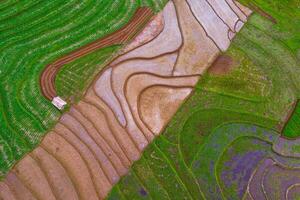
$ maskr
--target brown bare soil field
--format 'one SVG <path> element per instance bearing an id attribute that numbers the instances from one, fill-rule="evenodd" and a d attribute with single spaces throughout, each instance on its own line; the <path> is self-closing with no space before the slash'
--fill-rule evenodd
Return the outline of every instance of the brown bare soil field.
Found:
<path id="1" fill-rule="evenodd" d="M 219 52 L 218 48 L 215 44 L 213 40 L 207 36 L 207 34 L 202 26 L 198 22 L 192 13 L 186 1 L 174 0 L 174 2 L 177 12 L 179 24 L 182 30 L 183 39 L 184 45 L 181 47 L 178 59 L 173 71 L 173 75 L 183 75 L 202 74 L 213 61 Z"/>
<path id="2" fill-rule="evenodd" d="M 211 74 L 217 75 L 221 75 L 229 73 L 234 66 L 234 62 L 232 58 L 230 56 L 224 55 L 219 55 L 213 63 L 208 69 L 208 72 Z"/>
<path id="3" fill-rule="evenodd" d="M 139 104 L 138 106 L 141 119 L 144 123 L 149 125 L 149 128 L 153 133 L 158 134 L 162 131 L 165 126 L 176 112 L 186 97 L 190 95 L 192 88 L 185 87 L 173 88 L 174 87 L 159 86 L 155 86 L 146 88 L 141 94 L 140 92 Z"/>
<path id="4" fill-rule="evenodd" d="M 247 20 L 247 15 L 249 14 L 247 14 L 242 10 L 244 9 L 243 6 L 239 7 L 238 4 L 239 3 L 234 0 L 225 0 L 226 2 L 235 13 L 243 22 L 246 22 Z"/>
<path id="5" fill-rule="evenodd" d="M 95 41 L 80 48 L 61 58 L 46 66 L 41 74 L 40 79 L 40 84 L 42 93 L 47 99 L 51 100 L 57 95 L 55 87 L 55 79 L 56 75 L 61 67 L 66 64 L 71 62 L 76 59 L 80 57 L 88 54 L 98 49 L 106 47 L 111 45 L 118 44 L 122 44 L 129 41 L 133 37 L 138 33 L 143 25 L 148 22 L 153 15 L 152 9 L 145 7 L 140 7 L 136 12 L 130 21 L 126 26 L 115 32 L 105 37 Z"/>
<path id="6" fill-rule="evenodd" d="M 130 51 L 149 42 L 155 38 L 163 31 L 164 27 L 164 22 L 162 13 L 158 13 L 158 14 L 154 16 L 148 24 L 141 33 L 130 42 L 122 51 L 122 52 L 126 53 Z"/>

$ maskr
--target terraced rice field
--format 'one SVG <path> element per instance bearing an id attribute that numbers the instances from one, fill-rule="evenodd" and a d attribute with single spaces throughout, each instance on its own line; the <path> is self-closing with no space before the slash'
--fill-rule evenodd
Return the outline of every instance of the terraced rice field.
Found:
<path id="1" fill-rule="evenodd" d="M 53 114 L 53 119 L 40 118 L 47 127 L 42 127 L 37 135 L 26 127 L 34 124 L 19 124 L 19 120 L 30 120 L 25 117 L 16 118 L 15 122 L 26 131 L 27 137 L 20 135 L 21 131 L 11 127 L 15 135 L 3 134 L 1 168 L 3 175 L 8 172 L 0 184 L 0 199 L 198 199 L 297 199 L 300 195 L 300 149 L 297 125 L 298 106 L 292 114 L 293 106 L 299 98 L 300 76 L 299 10 L 300 4 L 296 1 L 284 2 L 280 1 L 190 0 L 155 1 L 142 0 L 138 1 L 102 1 L 90 12 L 92 16 L 86 17 L 72 31 L 62 24 L 67 34 L 65 41 L 54 44 L 59 37 L 49 29 L 49 37 L 54 41 L 35 48 L 41 48 L 40 59 L 34 60 L 39 53 L 25 51 L 31 60 L 25 56 L 21 61 L 33 62 L 22 70 L 36 81 L 27 87 L 38 87 L 35 101 L 43 102 Z M 145 20 L 128 40 L 112 43 L 89 51 L 91 45 L 97 44 L 122 30 L 135 20 L 135 14 L 141 9 L 147 9 L 136 21 Z M 46 5 L 20 2 L 12 5 L 7 2 L 2 4 L 2 9 L 12 6 L 21 13 L 35 8 L 45 9 Z M 69 103 L 68 108 L 61 112 L 56 111 L 49 100 L 58 95 Z M 36 103 L 26 112 L 34 122 L 36 115 L 32 112 L 41 112 L 37 106 L 43 106 Z M 4 21 L 15 20 L 13 10 L 4 12 Z M 52 76 L 44 82 L 38 82 L 46 68 Z M 39 18 L 30 17 L 39 21 L 32 21 L 38 28 L 43 26 Z M 29 152 L 10 170 L 11 165 L 27 152 Z M 36 70 L 36 74 L 29 73 L 30 66 Z M 25 82 L 31 79 L 19 73 Z M 35 44 L 35 36 L 28 46 Z M 12 64 L 12 59 L 1 59 Z M 0 95 L 13 95 L 7 91 Z M 55 65 L 61 60 L 67 60 L 61 64 Z M 31 95 L 25 89 L 22 94 Z M 10 102 L 2 98 L 1 103 Z M 48 37 L 41 32 L 41 38 Z M 81 51 L 86 52 L 76 58 Z M 59 26 L 63 20 L 54 24 Z M 102 10 L 107 7 L 111 12 Z M 16 56 L 15 62 L 21 62 Z M 36 67 L 38 60 L 41 67 Z M 14 112 L 8 112 L 14 117 Z M 56 5 L 49 3 L 49 7 Z"/>
<path id="2" fill-rule="evenodd" d="M 113 33 L 126 25 L 139 7 L 149 4 L 156 12 L 163 7 L 164 1 L 129 1 L 125 0 L 109 1 L 101 1 L 70 1 L 66 2 L 58 1 L 21 1 L 2 1 L 0 5 L 1 10 L 0 19 L 0 46 L 1 50 L 0 59 L 0 75 L 1 83 L 0 94 L 1 98 L 0 119 L 1 128 L 0 137 L 0 156 L 0 177 L 4 176 L 14 163 L 35 147 L 46 133 L 55 125 L 61 114 L 41 93 L 39 81 L 40 74 L 46 65 L 68 54 L 73 51 L 98 39 Z M 66 98 L 79 98 L 93 78 L 92 76 L 101 70 L 106 63 L 115 56 L 119 48 L 113 46 L 101 51 L 108 53 L 98 60 L 97 65 L 89 69 L 90 71 L 80 75 L 76 81 L 80 88 L 67 88 L 67 93 L 62 96 Z M 75 85 L 71 78 L 64 79 L 58 78 L 57 84 L 61 86 Z M 60 75 L 70 73 L 67 65 Z M 79 83 L 78 79 L 86 80 Z"/>
<path id="3" fill-rule="evenodd" d="M 296 54 L 299 50 L 299 46 L 295 45 L 299 35 L 291 33 L 297 30 L 296 26 L 288 32 L 283 30 L 288 19 L 282 21 L 274 13 L 277 8 L 273 5 L 267 5 L 270 13 L 276 17 L 278 24 L 274 23 L 264 16 L 254 13 L 241 31 L 232 42 L 231 47 L 221 56 L 232 60 L 222 63 L 230 66 L 229 70 L 224 70 L 219 73 L 209 69 L 200 79 L 193 94 L 182 106 L 161 135 L 150 144 L 143 154 L 142 158 L 134 164 L 127 176 L 123 178 L 113 189 L 108 199 L 260 199 L 299 199 L 299 154 L 299 140 L 289 140 L 280 136 L 280 125 L 285 122 L 286 117 L 292 106 L 299 97 L 299 58 Z M 291 4 L 284 7 L 291 13 L 298 15 Z M 263 3 L 257 3 L 260 7 L 267 6 Z"/>

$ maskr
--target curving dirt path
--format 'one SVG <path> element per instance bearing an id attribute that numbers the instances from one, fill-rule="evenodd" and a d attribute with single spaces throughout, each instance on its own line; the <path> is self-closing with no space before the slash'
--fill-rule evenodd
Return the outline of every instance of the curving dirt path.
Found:
<path id="1" fill-rule="evenodd" d="M 133 162 L 139 159 L 143 150 L 156 136 L 160 134 L 176 111 L 189 95 L 203 72 L 205 72 L 222 50 L 226 50 L 231 40 L 228 36 L 229 30 L 233 32 L 233 37 L 237 31 L 233 25 L 240 21 L 244 23 L 247 16 L 231 1 L 205 1 L 207 6 L 217 7 L 209 10 L 215 20 L 220 20 L 215 25 L 211 21 L 203 22 L 199 8 L 193 8 L 197 2 L 190 0 L 175 0 L 168 2 L 163 11 L 153 18 L 146 28 L 123 50 L 123 54 L 104 69 L 87 91 L 83 99 L 62 116 L 60 120 L 53 130 L 46 135 L 40 146 L 20 161 L 0 184 L 0 199 L 8 200 L 13 199 L 104 199 L 114 184 L 118 182 L 121 176 L 125 175 Z M 97 48 L 102 47 L 112 41 L 126 41 L 134 32 L 118 33 L 120 37 L 110 36 L 114 39 L 100 40 L 69 55 L 55 62 L 44 71 L 41 84 L 48 99 L 55 97 L 54 78 L 57 71 L 64 64 Z M 143 9 L 139 11 L 146 17 L 139 18 L 135 24 L 145 23 L 152 13 L 149 9 Z M 222 24 L 224 31 L 210 32 L 218 29 L 217 24 Z M 226 41 L 217 41 L 221 38 L 226 38 Z M 224 21 L 216 16 L 224 17 Z M 223 11 L 223 5 L 228 5 Z M 208 20 L 213 18 L 204 18 Z"/>
<path id="2" fill-rule="evenodd" d="M 60 69 L 64 65 L 78 58 L 88 54 L 98 49 L 117 44 L 123 44 L 127 42 L 138 33 L 143 25 L 148 22 L 151 17 L 153 16 L 153 12 L 150 8 L 146 7 L 138 8 L 134 15 L 127 25 L 115 32 L 105 37 L 95 41 L 74 51 L 63 57 L 46 66 L 41 74 L 40 79 L 40 84 L 42 93 L 47 99 L 51 100 L 57 96 L 55 85 L 55 79 L 56 75 Z"/>

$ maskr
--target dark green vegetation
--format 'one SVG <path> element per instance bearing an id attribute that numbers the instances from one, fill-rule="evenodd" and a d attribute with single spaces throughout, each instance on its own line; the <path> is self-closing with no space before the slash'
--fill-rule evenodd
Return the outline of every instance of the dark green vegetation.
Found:
<path id="1" fill-rule="evenodd" d="M 296 138 L 300 136 L 300 105 L 299 100 L 296 105 L 295 109 L 291 117 L 287 123 L 283 131 L 283 135 L 286 137 L 291 138 Z"/>
<path id="2" fill-rule="evenodd" d="M 155 12 L 159 12 L 161 9 L 162 11 L 162 9 L 168 1 L 169 0 L 137 0 L 137 1 L 141 7 L 142 6 L 151 7 Z"/>
<path id="3" fill-rule="evenodd" d="M 268 22 L 269 26 L 265 26 L 265 31 L 275 39 L 279 40 L 287 46 L 291 52 L 298 55 L 298 59 L 300 55 L 299 45 L 300 47 L 300 36 L 299 32 L 300 22 L 299 20 L 300 16 L 299 8 L 300 8 L 300 0 L 283 0 L 285 1 L 279 0 L 238 0 L 242 3 L 247 6 L 252 7 L 251 5 L 255 5 L 273 17 L 277 21 L 277 25 L 272 25 Z M 271 25 L 273 29 L 268 29 Z"/>
<path id="4" fill-rule="evenodd" d="M 141 159 L 134 164 L 129 174 L 122 179 L 113 189 L 108 199 L 228 199 L 243 199 L 251 175 L 264 159 L 269 158 L 276 160 L 288 168 L 300 166 L 299 151 L 299 146 L 280 137 L 278 126 L 285 118 L 291 106 L 300 96 L 300 60 L 299 56 L 300 46 L 299 40 L 300 18 L 299 5 L 298 1 L 265 0 L 250 1 L 265 10 L 276 19 L 277 25 L 266 18 L 255 13 L 234 40 L 230 48 L 225 54 L 233 58 L 235 65 L 229 74 L 216 76 L 217 75 L 205 74 L 198 83 L 193 95 L 185 102 L 173 118 L 161 136 L 148 146 Z M 296 158 L 285 157 L 292 154 Z"/>
<path id="5" fill-rule="evenodd" d="M 80 1 L 73 0 L 67 1 L 58 0 L 48 1 L 26 1 L 5 0 L 0 2 L 0 79 L 1 83 L 0 94 L 0 177 L 3 177 L 16 161 L 20 159 L 24 154 L 34 148 L 45 134 L 56 122 L 61 113 L 47 100 L 41 95 L 39 83 L 40 73 L 46 65 L 63 56 L 93 41 L 111 33 L 119 29 L 127 23 L 139 6 L 149 5 L 156 11 L 162 8 L 165 0 L 161 1 L 145 0 L 141 1 L 131 0 L 108 0 L 90 1 L 86 0 Z M 60 92 L 67 92 L 63 96 L 71 95 L 86 88 L 86 82 L 79 83 L 77 79 L 67 75 L 71 73 L 68 69 L 78 67 L 78 72 L 83 68 L 75 63 L 85 64 L 90 67 L 80 78 L 84 80 L 90 80 L 94 74 L 100 70 L 112 54 L 117 51 L 120 47 L 110 47 L 101 51 L 103 55 L 97 59 L 98 64 L 86 63 L 84 58 L 66 66 L 59 76 L 60 80 L 68 76 L 63 83 L 59 81 Z M 65 89 L 61 86 L 75 84 Z M 74 86 L 80 86 L 75 90 Z"/>

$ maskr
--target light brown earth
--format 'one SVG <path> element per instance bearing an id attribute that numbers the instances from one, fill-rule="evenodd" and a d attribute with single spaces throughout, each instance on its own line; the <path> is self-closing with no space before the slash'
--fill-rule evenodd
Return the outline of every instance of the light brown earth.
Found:
<path id="1" fill-rule="evenodd" d="M 142 32 L 133 39 L 134 40 L 127 45 L 126 45 L 124 49 L 122 49 L 122 52 L 125 53 L 130 52 L 128 51 L 132 50 L 149 42 L 155 38 L 163 31 L 164 27 L 164 21 L 162 13 L 159 13 L 153 17 L 150 21 L 148 25 L 144 28 Z"/>
<path id="2" fill-rule="evenodd" d="M 191 6 L 184 0 L 174 0 L 169 2 L 161 13 L 144 30 L 137 39 L 127 46 L 128 53 L 124 50 L 123 54 L 104 69 L 90 87 L 81 101 L 71 106 L 70 110 L 63 115 L 56 126 L 45 136 L 40 146 L 23 158 L 9 173 L 3 182 L 0 182 L 0 199 L 8 200 L 15 199 L 21 200 L 34 199 L 61 199 L 65 200 L 82 199 L 104 199 L 114 184 L 118 182 L 121 176 L 125 175 L 133 162 L 139 159 L 143 150 L 164 128 L 185 99 L 190 95 L 195 84 L 219 54 L 220 50 L 213 36 L 220 38 L 227 38 L 229 42 L 235 35 L 236 29 L 225 28 L 232 31 L 231 39 L 228 38 L 227 32 L 220 36 L 221 32 L 209 35 L 205 28 L 217 27 L 211 22 L 205 22 L 206 27 L 195 16 L 196 9 L 192 12 Z M 246 21 L 247 15 L 232 1 L 228 0 L 231 9 L 237 14 L 233 21 Z M 209 71 L 224 72 L 224 65 L 217 64 Z M 47 77 L 51 77 L 55 69 L 50 67 Z M 53 90 L 49 89 L 46 96 L 50 97 L 54 95 Z M 232 28 L 231 13 L 226 19 Z M 46 86 L 52 85 L 50 80 Z M 224 12 L 219 8 L 219 12 Z"/>
<path id="3" fill-rule="evenodd" d="M 187 87 L 177 88 L 162 86 L 153 86 L 148 88 L 147 88 L 140 94 L 139 103 L 139 111 L 142 121 L 150 127 L 148 127 L 153 133 L 157 134 L 161 133 L 163 129 L 180 106 L 186 97 L 191 94 L 192 88 Z"/>
<path id="4" fill-rule="evenodd" d="M 252 12 L 247 13 L 247 11 L 250 9 L 246 10 L 245 11 L 246 7 L 242 6 L 240 3 L 235 0 L 225 0 L 226 2 L 239 18 L 241 20 L 244 22 L 248 21 L 247 20 L 247 15 L 248 17 L 251 13 Z"/>
<path id="5" fill-rule="evenodd" d="M 178 0 L 173 0 L 177 11 L 177 15 L 182 32 L 183 40 L 184 44 L 180 50 L 180 53 L 176 64 L 173 71 L 174 75 L 183 75 L 202 74 L 213 61 L 219 52 L 218 48 L 211 39 L 207 35 L 205 31 L 201 25 L 197 21 L 191 11 L 189 6 L 186 1 Z"/>
<path id="6" fill-rule="evenodd" d="M 142 46 L 132 50 L 125 54 L 126 55 L 121 56 L 111 63 L 111 66 L 114 66 L 119 63 L 123 61 L 135 58 L 153 58 L 163 54 L 170 53 L 177 51 L 181 47 L 182 43 L 182 37 L 176 14 L 176 11 L 173 3 L 168 3 L 165 7 L 162 13 L 164 21 L 164 28 L 160 34 L 154 39 L 147 43 Z"/>

